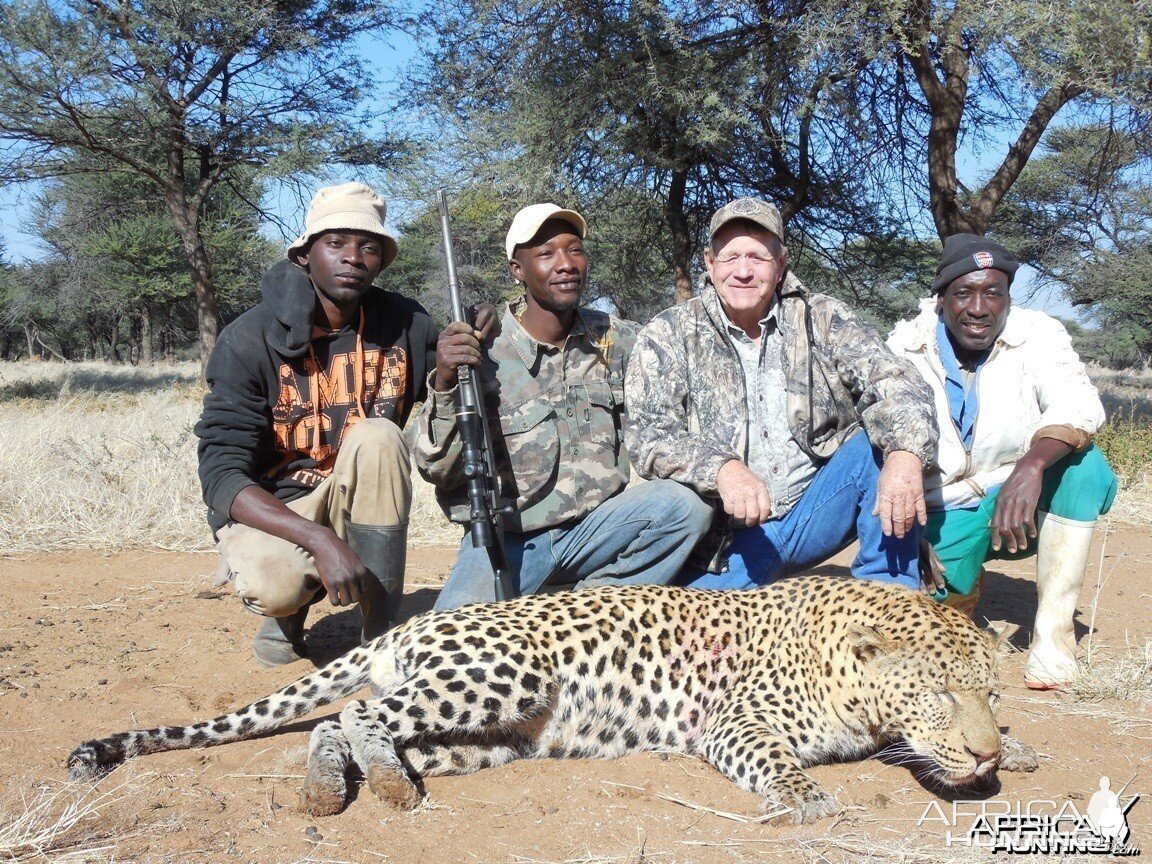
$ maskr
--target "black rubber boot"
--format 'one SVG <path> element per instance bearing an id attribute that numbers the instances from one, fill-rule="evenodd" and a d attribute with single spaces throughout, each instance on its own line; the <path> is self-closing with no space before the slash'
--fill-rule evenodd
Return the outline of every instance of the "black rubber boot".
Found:
<path id="1" fill-rule="evenodd" d="M 254 653 L 259 664 L 265 668 L 273 668 L 294 662 L 307 656 L 307 652 L 304 640 L 304 624 L 311 604 L 306 604 L 291 615 L 277 618 L 265 617 L 262 622 L 253 641 Z"/>
<path id="2" fill-rule="evenodd" d="M 382 634 L 395 625 L 402 596 L 406 556 L 407 524 L 392 526 L 365 526 L 346 521 L 345 525 L 346 541 L 361 559 L 370 574 L 362 589 L 361 610 L 363 618 L 362 640 L 364 644 Z"/>

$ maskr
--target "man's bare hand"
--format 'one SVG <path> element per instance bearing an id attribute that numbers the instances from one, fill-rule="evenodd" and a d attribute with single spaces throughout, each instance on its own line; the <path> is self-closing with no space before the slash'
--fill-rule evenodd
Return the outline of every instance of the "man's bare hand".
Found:
<path id="1" fill-rule="evenodd" d="M 911 530 L 914 521 L 924 526 L 927 521 L 923 482 L 923 466 L 918 456 L 906 451 L 892 451 L 886 458 L 878 481 L 876 505 L 872 514 L 879 517 L 884 535 L 902 538 Z"/>
<path id="2" fill-rule="evenodd" d="M 998 495 L 991 521 L 991 547 L 998 552 L 1006 542 L 1008 552 L 1013 553 L 1028 549 L 1028 539 L 1037 537 L 1036 510 L 1042 487 L 1044 468 L 1042 464 L 1024 458 L 1019 461 L 1003 485 Z"/>
<path id="3" fill-rule="evenodd" d="M 478 340 L 485 345 L 490 345 L 492 340 L 499 336 L 501 331 L 499 312 L 493 304 L 486 301 L 475 303 L 470 309 L 474 327 Z"/>
<path id="4" fill-rule="evenodd" d="M 438 339 L 436 357 L 436 371 L 434 387 L 437 391 L 444 392 L 454 388 L 458 380 L 458 370 L 462 365 L 477 366 L 481 359 L 480 332 L 465 322 L 453 322 L 442 331 Z"/>
<path id="5" fill-rule="evenodd" d="M 454 388 L 458 380 L 458 369 L 464 365 L 475 367 L 479 364 L 481 357 L 481 345 L 490 343 L 500 332 L 500 323 L 497 311 L 491 303 L 483 302 L 474 305 L 471 310 L 475 323 L 453 322 L 442 331 L 438 339 L 436 357 L 436 373 L 433 387 L 442 393 Z"/>
<path id="6" fill-rule="evenodd" d="M 333 605 L 338 607 L 358 603 L 362 595 L 362 586 L 368 575 L 366 568 L 356 552 L 332 531 L 324 539 L 314 544 L 310 550 L 316 564 L 318 575 L 326 590 L 328 598 Z"/>
<path id="7" fill-rule="evenodd" d="M 736 521 L 748 527 L 761 524 L 769 519 L 772 514 L 771 500 L 765 484 L 739 459 L 731 459 L 722 466 L 717 475 L 717 488 L 726 512 Z"/>

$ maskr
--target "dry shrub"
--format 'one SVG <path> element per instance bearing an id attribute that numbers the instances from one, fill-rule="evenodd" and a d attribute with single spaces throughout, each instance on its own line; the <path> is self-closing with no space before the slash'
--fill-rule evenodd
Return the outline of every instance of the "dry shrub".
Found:
<path id="1" fill-rule="evenodd" d="M 1096 437 L 1096 444 L 1108 459 L 1116 473 L 1120 484 L 1120 492 L 1111 512 L 1114 519 L 1132 524 L 1145 525 L 1152 523 L 1152 425 L 1147 421 L 1138 421 L 1122 416 L 1112 416 Z"/>

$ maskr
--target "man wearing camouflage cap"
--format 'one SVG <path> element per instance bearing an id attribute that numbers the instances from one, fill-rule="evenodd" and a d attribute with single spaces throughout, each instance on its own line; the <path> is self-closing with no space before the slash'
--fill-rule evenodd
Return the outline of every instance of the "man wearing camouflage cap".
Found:
<path id="1" fill-rule="evenodd" d="M 949 602 L 974 617 L 987 559 L 1016 559 L 1032 554 L 1029 541 L 1036 540 L 1038 605 L 1024 677 L 1029 688 L 1044 689 L 1067 686 L 1077 675 L 1073 618 L 1086 569 L 1095 521 L 1110 508 L 1117 487 L 1114 473 L 1091 440 L 1106 418 L 1100 399 L 1061 322 L 1042 312 L 1013 306 L 1009 291 L 1019 263 L 1006 247 L 978 235 L 960 234 L 946 238 L 929 299 L 924 300 L 917 318 L 897 324 L 887 342 L 894 352 L 910 361 L 932 387 L 941 428 L 938 448 L 925 481 L 929 516 L 926 533 L 943 564 Z"/>
<path id="2" fill-rule="evenodd" d="M 721 208 L 712 217 L 705 259 L 708 279 L 697 298 L 662 312 L 640 332 L 626 381 L 629 450 L 639 474 L 684 482 L 715 503 L 717 528 L 699 551 L 700 568 L 687 570 L 681 581 L 698 588 L 751 588 L 819 563 L 858 537 L 861 548 L 851 568 L 855 576 L 916 589 L 920 583 L 918 568 L 919 534 L 925 519 L 922 471 L 934 452 L 937 436 L 931 392 L 908 362 L 896 358 L 877 334 L 840 301 L 810 292 L 788 271 L 781 216 L 773 204 L 744 197 Z"/>
<path id="3" fill-rule="evenodd" d="M 623 447 L 624 378 L 635 337 L 635 324 L 578 304 L 588 277 L 587 226 L 581 214 L 550 204 L 533 204 L 516 214 L 506 238 L 505 250 L 513 278 L 524 286 L 524 296 L 508 305 L 495 343 L 484 353 L 470 325 L 452 324 L 442 333 L 414 448 L 418 471 L 436 486 L 438 501 L 452 520 L 467 526 L 469 511 L 455 412 L 456 372 L 461 365 L 478 366 L 502 497 L 515 507 L 504 520 L 504 543 L 522 595 L 545 587 L 664 583 L 674 578 L 709 524 L 712 510 L 689 488 L 671 480 L 627 488 L 630 468 Z M 438 610 L 494 599 L 493 574 L 485 548 L 474 548 L 466 527 L 458 558 L 435 605 Z"/>

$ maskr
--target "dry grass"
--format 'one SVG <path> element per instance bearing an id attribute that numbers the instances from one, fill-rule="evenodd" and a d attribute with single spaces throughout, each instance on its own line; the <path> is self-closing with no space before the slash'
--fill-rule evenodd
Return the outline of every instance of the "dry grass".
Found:
<path id="1" fill-rule="evenodd" d="M 0 438 L 6 445 L 0 453 L 0 555 L 76 548 L 115 549 L 145 547 L 184 551 L 211 549 L 196 473 L 196 438 L 191 431 L 200 413 L 202 391 L 195 363 L 144 369 L 96 364 L 23 363 L 0 363 Z M 448 524 L 435 502 L 430 487 L 417 478 L 410 539 L 417 544 L 458 543 L 460 531 Z"/>
<path id="2" fill-rule="evenodd" d="M 1088 370 L 1093 383 L 1097 386 L 1109 417 L 1114 418 L 1124 418 L 1133 422 L 1142 421 L 1146 423 L 1152 419 L 1152 371 L 1119 371 L 1090 366 Z"/>
<path id="3" fill-rule="evenodd" d="M 13 794 L 0 813 L 0 860 L 14 864 L 49 861 L 72 864 L 116 860 L 115 847 L 124 837 L 123 832 L 112 830 L 101 816 L 102 811 L 131 794 L 124 784 L 104 790 L 86 783 L 69 783 L 59 786 L 35 786 L 30 793 Z"/>
<path id="4" fill-rule="evenodd" d="M 203 550 L 211 548 L 196 477 L 195 439 L 191 430 L 199 414 L 202 392 L 196 364 L 162 365 L 144 368 L 95 363 L 0 362 L 0 434 L 7 445 L 0 454 L 0 555 L 73 548 L 115 549 L 145 547 L 173 550 Z M 1152 373 L 1144 376 L 1093 370 L 1107 401 L 1127 404 L 1127 414 L 1116 415 L 1097 439 L 1122 479 L 1122 491 L 1112 512 L 1115 520 L 1136 524 L 1152 524 L 1152 425 L 1142 405 L 1152 406 Z M 429 486 L 417 478 L 409 539 L 416 545 L 457 544 L 461 533 L 442 516 Z"/>
<path id="5" fill-rule="evenodd" d="M 1147 720 L 1151 717 L 1149 710 L 1152 705 L 1152 639 L 1147 639 L 1141 644 L 1129 644 L 1120 652 L 1098 652 L 1082 667 L 1081 674 L 1070 689 L 1068 695 L 1074 702 L 1097 703 L 1112 700 L 1120 701 Z"/>

